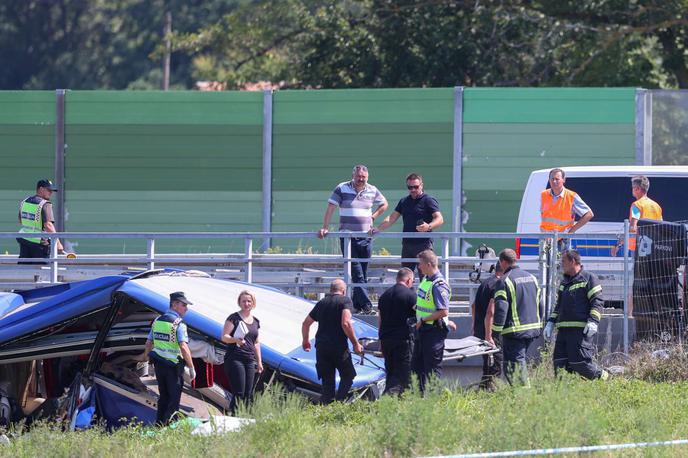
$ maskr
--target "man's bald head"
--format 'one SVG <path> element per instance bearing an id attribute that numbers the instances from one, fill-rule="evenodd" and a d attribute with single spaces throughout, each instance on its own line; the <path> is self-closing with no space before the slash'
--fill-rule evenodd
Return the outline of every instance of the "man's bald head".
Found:
<path id="1" fill-rule="evenodd" d="M 330 287 L 330 293 L 335 294 L 345 294 L 346 292 L 347 287 L 345 282 L 341 279 L 336 279 L 331 282 Z"/>

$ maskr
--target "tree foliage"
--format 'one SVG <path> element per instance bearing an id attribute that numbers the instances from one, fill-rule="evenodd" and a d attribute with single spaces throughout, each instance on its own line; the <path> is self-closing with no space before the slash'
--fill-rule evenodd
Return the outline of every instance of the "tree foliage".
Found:
<path id="1" fill-rule="evenodd" d="M 192 34 L 178 35 L 175 41 L 176 49 L 193 55 L 196 75 L 237 85 L 248 80 L 284 80 L 292 87 L 390 87 L 472 85 L 493 86 L 607 86 L 688 87 L 688 35 L 687 0 L 526 0 L 506 2 L 499 0 L 467 1 L 341 0 L 330 2 L 307 0 L 283 0 L 246 5 Z"/>
<path id="2" fill-rule="evenodd" d="M 164 16 L 167 11 L 172 11 L 174 30 L 194 30 L 221 19 L 246 1 L 234 0 L 4 0 L 0 3 L 0 64 L 0 89 L 53 89 L 57 88 L 88 89 L 161 88 L 162 67 L 161 58 L 150 57 L 156 46 L 163 41 Z M 179 53 L 172 61 L 172 82 L 181 87 L 192 85 L 191 66 L 192 57 Z"/>
<path id="3" fill-rule="evenodd" d="M 388 87 L 472 85 L 491 86 L 601 86 L 688 87 L 688 0 L 327 0 L 5 0 L 0 3 L 0 79 L 1 89 L 60 88 L 158 88 L 161 78 L 164 17 L 167 10 L 173 13 L 174 49 L 171 80 L 179 87 L 190 87 L 197 78 L 226 82 L 231 89 L 252 80 L 284 81 L 289 87 Z"/>

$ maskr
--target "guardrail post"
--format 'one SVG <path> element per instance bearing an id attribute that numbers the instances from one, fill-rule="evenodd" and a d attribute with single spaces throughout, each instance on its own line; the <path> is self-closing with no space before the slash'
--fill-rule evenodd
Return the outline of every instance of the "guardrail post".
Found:
<path id="1" fill-rule="evenodd" d="M 351 282 L 351 269 L 352 265 L 351 256 L 351 239 L 348 235 L 344 237 L 344 246 L 343 255 L 345 260 L 344 263 L 344 280 L 347 286 L 349 286 Z M 349 287 L 347 289 L 349 297 L 351 297 L 353 292 L 353 288 Z"/>
<path id="2" fill-rule="evenodd" d="M 623 282 L 623 338 L 624 354 L 628 356 L 629 338 L 628 321 L 629 317 L 628 315 L 630 292 L 629 251 L 630 235 L 629 231 L 630 227 L 628 219 L 624 219 L 624 259 Z"/>
<path id="3" fill-rule="evenodd" d="M 51 268 L 50 277 L 50 283 L 54 284 L 58 283 L 58 276 L 57 243 L 56 244 L 57 238 L 51 238 L 50 253 L 51 260 L 50 263 Z"/>
<path id="4" fill-rule="evenodd" d="M 450 266 L 449 261 L 449 257 L 450 253 L 449 252 L 450 247 L 449 238 L 442 238 L 442 242 L 443 270 L 444 270 L 443 274 L 446 282 L 449 284 L 449 268 Z"/>
<path id="5" fill-rule="evenodd" d="M 246 261 L 245 266 L 245 280 L 248 284 L 253 282 L 253 258 L 252 254 L 253 250 L 253 240 L 250 238 L 245 238 L 245 257 Z"/>
<path id="6" fill-rule="evenodd" d="M 554 231 L 550 249 L 549 270 L 547 278 L 549 290 L 549 294 L 546 315 L 548 318 L 554 306 L 554 303 L 556 296 L 555 282 L 557 273 L 556 270 L 556 264 L 558 252 L 558 231 Z"/>
<path id="7" fill-rule="evenodd" d="M 147 249 L 148 265 L 148 269 L 151 270 L 155 269 L 155 239 L 148 239 L 147 242 Z"/>

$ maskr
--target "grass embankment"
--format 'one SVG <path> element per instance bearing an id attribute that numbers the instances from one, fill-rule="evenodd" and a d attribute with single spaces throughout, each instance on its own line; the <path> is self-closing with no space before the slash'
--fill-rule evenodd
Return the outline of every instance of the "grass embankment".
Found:
<path id="1" fill-rule="evenodd" d="M 98 429 L 74 433 L 63 433 L 57 428 L 43 426 L 13 437 L 10 446 L 0 446 L 2 456 L 96 456 L 121 458 L 125 456 L 188 456 L 211 457 L 228 456 L 245 457 L 268 456 L 329 457 L 402 456 L 461 453 L 677 439 L 688 437 L 688 382 L 660 383 L 642 380 L 617 378 L 606 383 L 601 381 L 587 382 L 571 376 L 555 381 L 544 366 L 531 375 L 532 387 L 528 389 L 503 387 L 495 393 L 455 390 L 436 387 L 424 398 L 412 391 L 401 399 L 386 397 L 376 402 L 359 402 L 349 405 L 337 404 L 325 407 L 310 405 L 298 395 L 286 395 L 277 389 L 260 396 L 250 411 L 242 413 L 258 421 L 240 432 L 213 437 L 193 437 L 188 430 L 162 431 L 151 437 L 145 435 L 144 429 L 132 427 L 108 434 Z M 686 456 L 688 448 L 671 447 L 622 451 L 624 456 Z"/>

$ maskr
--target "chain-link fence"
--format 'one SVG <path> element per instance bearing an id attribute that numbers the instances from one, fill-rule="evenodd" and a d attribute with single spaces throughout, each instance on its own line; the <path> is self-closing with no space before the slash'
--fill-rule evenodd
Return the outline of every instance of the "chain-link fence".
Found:
<path id="1" fill-rule="evenodd" d="M 632 300 L 629 314 L 636 321 L 636 340 L 681 343 L 684 338 L 685 326 L 685 310 L 686 292 L 685 288 L 686 268 L 686 227 L 685 223 L 653 222 L 641 220 L 638 227 L 637 246 L 633 274 Z"/>

